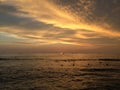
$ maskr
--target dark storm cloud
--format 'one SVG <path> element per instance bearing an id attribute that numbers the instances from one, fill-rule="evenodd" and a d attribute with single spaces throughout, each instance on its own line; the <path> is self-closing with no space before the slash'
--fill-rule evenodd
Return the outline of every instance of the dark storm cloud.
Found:
<path id="1" fill-rule="evenodd" d="M 21 13 L 25 14 L 26 12 L 19 11 L 18 7 L 17 7 L 10 5 L 4 4 L 0 4 L 0 27 L 6 27 L 4 26 L 9 27 L 16 27 L 23 28 L 31 30 L 32 29 L 45 29 L 50 27 L 53 25 L 43 23 L 35 20 L 32 18 L 21 16 L 15 14 L 21 14 Z"/>
<path id="2" fill-rule="evenodd" d="M 119 30 L 120 32 L 120 0 L 96 0 L 95 7 L 96 7 L 94 13 L 93 11 L 93 15 L 94 15 L 96 20 L 99 21 L 108 23 L 111 27 L 112 28 L 116 30 Z M 101 17 L 103 17 L 103 21 L 102 18 Z"/>
<path id="3" fill-rule="evenodd" d="M 17 8 L 17 7 L 11 5 L 5 4 L 0 4 L 0 12 L 5 13 L 14 13 L 19 12 Z"/>

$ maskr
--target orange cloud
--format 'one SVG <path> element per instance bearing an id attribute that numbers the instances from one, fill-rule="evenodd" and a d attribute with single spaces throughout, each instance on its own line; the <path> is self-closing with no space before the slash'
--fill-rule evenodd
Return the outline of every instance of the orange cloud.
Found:
<path id="1" fill-rule="evenodd" d="M 42 28 L 34 28 L 33 30 L 29 31 L 24 28 L 17 27 L 13 26 L 9 27 L 8 26 L 4 27 L 1 27 L 0 30 L 5 32 L 9 32 L 19 36 L 20 37 L 26 38 L 32 41 L 32 40 L 39 43 L 39 41 L 41 41 L 47 43 L 55 43 L 74 44 L 79 44 L 79 45 L 83 42 L 78 42 L 68 41 L 65 39 L 70 39 L 70 40 L 74 38 L 84 39 L 97 38 L 103 37 L 114 38 L 120 38 L 120 32 L 116 31 L 115 32 L 113 28 L 109 28 L 109 24 L 105 23 L 101 23 L 104 25 L 98 25 L 98 23 L 92 22 L 90 24 L 86 22 L 85 16 L 86 16 L 90 15 L 91 11 L 90 12 L 89 7 L 92 7 L 92 3 L 90 1 L 87 6 L 84 7 L 84 10 L 86 11 L 82 11 L 79 16 L 79 17 L 74 14 L 74 12 L 70 12 L 68 7 L 65 7 L 68 9 L 62 9 L 62 7 L 58 6 L 53 2 L 52 2 L 49 0 L 11 0 L 3 0 L 4 3 L 8 3 L 12 5 L 13 5 L 19 9 L 19 11 L 23 12 L 25 13 L 18 13 L 20 12 L 14 13 L 14 15 L 26 18 L 31 18 L 36 21 L 41 22 L 48 25 L 51 25 L 51 27 L 40 29 Z M 55 36 L 61 34 L 60 32 L 65 32 L 66 31 L 72 30 L 76 32 L 72 35 L 73 34 L 66 34 L 67 37 L 65 37 L 65 35 L 61 38 L 61 37 L 56 38 Z M 96 36 L 88 36 L 82 33 L 83 30 L 91 31 L 92 33 L 96 33 Z M 53 35 L 51 37 L 53 38 L 48 38 L 44 36 L 48 34 L 49 34 Z M 18 24 L 23 25 L 21 24 L 26 24 L 26 22 L 21 22 Z M 84 2 L 78 3 L 83 6 Z M 107 26 L 108 28 L 106 28 L 102 26 Z M 86 34 L 89 34 L 87 31 Z M 85 13 L 89 12 L 88 13 L 88 14 Z M 80 20 L 77 20 L 78 19 Z M 71 35 L 73 36 L 70 36 Z"/>

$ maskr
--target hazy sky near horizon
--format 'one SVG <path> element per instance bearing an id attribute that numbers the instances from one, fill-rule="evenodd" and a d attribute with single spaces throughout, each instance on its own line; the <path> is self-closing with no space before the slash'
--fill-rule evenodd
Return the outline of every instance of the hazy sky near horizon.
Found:
<path id="1" fill-rule="evenodd" d="M 13 53 L 22 52 L 70 52 L 91 53 L 114 53 L 112 54 L 120 53 L 120 0 L 0 0 L 0 53 L 10 53 L 15 52 Z"/>

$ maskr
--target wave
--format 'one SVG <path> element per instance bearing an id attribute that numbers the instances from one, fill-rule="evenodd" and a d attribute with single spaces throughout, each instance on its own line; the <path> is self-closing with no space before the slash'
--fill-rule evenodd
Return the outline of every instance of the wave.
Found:
<path id="1" fill-rule="evenodd" d="M 59 56 L 57 60 L 56 58 L 54 59 L 41 57 L 31 57 L 27 56 L 29 57 L 0 57 L 0 60 L 46 60 L 44 59 L 55 60 L 57 62 L 64 61 L 64 62 L 77 61 L 120 61 L 120 59 L 110 58 L 105 58 L 91 59 L 92 58 L 86 59 L 78 59 L 80 58 L 76 59 L 72 58 L 73 59 L 63 59 L 65 58 L 61 59 L 61 57 L 59 60 Z"/>

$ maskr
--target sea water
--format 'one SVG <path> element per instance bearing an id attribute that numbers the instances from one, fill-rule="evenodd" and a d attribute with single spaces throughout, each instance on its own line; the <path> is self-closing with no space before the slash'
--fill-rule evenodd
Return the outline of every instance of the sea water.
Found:
<path id="1" fill-rule="evenodd" d="M 58 54 L 24 54 L 0 55 L 0 90 L 120 90 L 120 57 L 118 56 L 111 55 L 91 54 L 63 54 L 56 53 Z"/>

